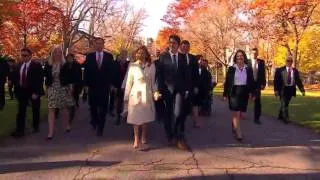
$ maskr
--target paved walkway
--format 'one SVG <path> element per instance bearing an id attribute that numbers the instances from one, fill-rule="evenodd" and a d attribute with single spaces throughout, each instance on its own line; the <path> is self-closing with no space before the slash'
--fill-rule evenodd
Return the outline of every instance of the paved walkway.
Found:
<path id="1" fill-rule="evenodd" d="M 151 125 L 150 144 L 151 150 L 147 152 L 140 152 L 132 148 L 132 128 L 124 123 L 120 127 L 112 124 L 113 119 L 108 116 L 104 137 L 98 138 L 89 126 L 89 115 L 86 104 L 82 106 L 78 111 L 72 132 L 65 135 L 61 130 L 57 132 L 54 140 L 50 142 L 45 141 L 47 127 L 44 123 L 40 134 L 30 135 L 22 139 L 16 140 L 10 138 L 0 143 L 0 179 L 7 179 L 11 180 L 18 179 L 55 179 L 67 180 L 72 179 L 217 179 L 236 180 L 241 179 L 245 180 L 252 179 L 297 179 L 316 180 L 320 179 L 320 135 L 314 133 L 310 130 L 293 125 L 285 125 L 271 117 L 262 117 L 263 125 L 255 125 L 251 118 L 251 113 L 247 114 L 248 119 L 243 121 L 244 143 L 240 144 L 235 141 L 231 135 L 230 113 L 225 102 L 215 99 L 213 117 L 203 119 L 205 126 L 200 129 L 192 129 L 192 121 L 188 120 L 186 131 L 188 140 L 193 152 L 184 152 L 165 145 L 163 126 L 156 122 Z M 57 129 L 61 129 L 61 122 L 57 122 Z"/>

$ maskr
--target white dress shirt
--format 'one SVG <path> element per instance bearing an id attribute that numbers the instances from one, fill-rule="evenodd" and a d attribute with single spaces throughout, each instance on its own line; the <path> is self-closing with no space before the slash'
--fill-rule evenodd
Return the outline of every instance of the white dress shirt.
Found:
<path id="1" fill-rule="evenodd" d="M 97 63 L 98 65 L 101 66 L 102 63 L 103 61 L 103 54 L 104 54 L 103 51 L 99 52 L 96 51 L 96 61 L 97 61 Z M 98 58 L 100 54 L 100 58 L 101 58 L 99 63 L 99 59 Z M 99 64 L 100 63 L 100 64 Z"/>
<path id="2" fill-rule="evenodd" d="M 190 59 L 189 54 L 186 54 L 187 64 L 188 66 L 190 63 Z"/>
<path id="3" fill-rule="evenodd" d="M 20 69 L 20 85 L 22 85 L 23 69 L 24 71 L 25 65 L 27 69 L 26 70 L 26 77 L 27 75 L 31 61 L 31 60 L 27 62 L 25 62 L 23 63 Z"/>
<path id="4" fill-rule="evenodd" d="M 240 69 L 237 65 L 236 63 L 234 66 L 236 70 L 235 69 L 234 85 L 246 85 L 247 83 L 247 73 L 246 66 L 247 68 L 246 64 L 242 69 L 241 71 Z"/>
<path id="5" fill-rule="evenodd" d="M 199 75 L 201 75 L 202 71 L 201 67 L 199 67 Z"/>
<path id="6" fill-rule="evenodd" d="M 291 82 L 289 83 L 286 81 L 286 86 L 293 86 L 294 84 L 294 72 L 292 67 L 290 67 L 291 69 Z M 288 74 L 289 72 L 289 67 L 286 67 L 286 70 Z M 286 80 L 287 80 L 288 77 L 286 77 Z"/>
<path id="7" fill-rule="evenodd" d="M 257 75 L 258 71 L 258 63 L 256 59 L 252 59 L 252 63 L 251 61 L 252 65 L 253 72 L 254 80 L 257 80 L 258 73 Z"/>

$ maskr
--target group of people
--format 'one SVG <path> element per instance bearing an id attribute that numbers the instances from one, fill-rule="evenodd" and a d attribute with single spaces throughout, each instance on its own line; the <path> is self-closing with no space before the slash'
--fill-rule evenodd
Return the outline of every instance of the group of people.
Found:
<path id="1" fill-rule="evenodd" d="M 90 124 L 99 137 L 103 135 L 107 112 L 113 112 L 116 104 L 116 119 L 115 124 L 120 124 L 122 118 L 126 119 L 127 123 L 133 125 L 134 139 L 133 148 L 142 148 L 148 141 L 147 129 L 149 123 L 157 119 L 163 122 L 168 144 L 183 150 L 189 150 L 184 132 L 186 119 L 190 114 L 195 128 L 200 127 L 199 114 L 201 109 L 205 108 L 215 85 L 208 67 L 208 61 L 201 56 L 195 56 L 190 53 L 190 43 L 186 40 L 181 41 L 180 37 L 176 35 L 170 35 L 168 41 L 168 48 L 153 60 L 146 46 L 139 47 L 133 54 L 133 61 L 127 61 L 127 50 L 122 50 L 115 60 L 109 52 L 104 51 L 104 39 L 98 38 L 94 39 L 95 51 L 86 55 L 86 59 L 83 65 L 78 64 L 73 54 L 69 54 L 64 58 L 62 46 L 57 46 L 52 49 L 48 62 L 43 67 L 40 63 L 32 60 L 32 51 L 26 47 L 21 50 L 21 61 L 10 71 L 9 65 L 0 60 L 0 107 L 4 108 L 4 86 L 6 78 L 10 76 L 9 86 L 14 86 L 15 95 L 18 101 L 18 111 L 16 119 L 16 128 L 11 136 L 18 137 L 24 136 L 27 105 L 31 104 L 33 112 L 33 133 L 39 132 L 41 96 L 45 94 L 43 83 L 47 89 L 48 105 L 48 131 L 47 140 L 52 140 L 54 136 L 54 125 L 58 112 L 63 122 L 63 127 L 66 133 L 71 132 L 71 125 L 76 109 L 79 104 L 79 96 L 82 90 L 87 93 L 90 110 Z M 232 66 L 228 69 L 224 85 L 223 98 L 228 101 L 230 110 L 233 111 L 232 124 L 232 132 L 236 140 L 242 142 L 243 138 L 240 127 L 240 122 L 244 117 L 250 99 L 254 100 L 254 120 L 255 124 L 261 124 L 261 92 L 266 86 L 265 64 L 263 60 L 258 58 L 258 49 L 254 47 L 251 51 L 252 58 L 249 60 L 243 50 L 239 50 L 235 53 Z M 274 89 L 275 95 L 280 97 L 281 105 L 278 118 L 285 123 L 289 123 L 288 106 L 291 98 L 296 95 L 296 87 L 297 85 L 304 96 L 305 91 L 297 69 L 292 67 L 293 63 L 292 57 L 288 56 L 286 60 L 286 65 L 276 70 L 274 81 Z"/>
<path id="2" fill-rule="evenodd" d="M 90 110 L 90 124 L 99 137 L 103 135 L 107 112 L 113 111 L 115 103 L 117 116 L 115 124 L 120 124 L 121 118 L 126 119 L 128 124 L 132 124 L 134 131 L 133 148 L 141 148 L 148 142 L 147 129 L 149 123 L 157 119 L 163 122 L 169 145 L 175 145 L 180 149 L 185 150 L 189 149 L 184 136 L 185 122 L 187 116 L 191 115 L 194 122 L 194 127 L 200 127 L 199 115 L 200 109 L 205 108 L 214 86 L 208 66 L 208 61 L 199 56 L 190 55 L 190 43 L 185 40 L 181 41 L 180 37 L 172 34 L 169 38 L 168 49 L 152 60 L 146 46 L 139 47 L 133 54 L 133 61 L 127 61 L 127 50 L 122 50 L 115 60 L 109 52 L 104 51 L 104 39 L 98 38 L 94 39 L 95 51 L 86 55 L 86 59 L 82 65 L 77 62 L 73 54 L 69 54 L 65 57 L 61 46 L 53 47 L 48 60 L 43 67 L 39 62 L 32 60 L 32 51 L 28 48 L 22 48 L 20 62 L 13 68 L 12 73 L 6 70 L 10 68 L 3 61 L 1 65 L 1 100 L 4 100 L 4 86 L 7 77 L 11 77 L 7 85 L 14 86 L 15 96 L 18 102 L 18 111 L 16 119 L 16 129 L 11 135 L 18 138 L 25 135 L 26 106 L 31 105 L 33 114 L 33 133 L 39 132 L 41 96 L 47 94 L 48 104 L 48 134 L 46 139 L 51 141 L 54 137 L 55 121 L 59 113 L 66 134 L 71 131 L 71 124 L 77 107 L 81 90 L 87 93 Z"/>
<path id="3" fill-rule="evenodd" d="M 225 100 L 228 100 L 229 104 L 229 108 L 233 113 L 232 121 L 231 125 L 233 134 L 236 140 L 241 142 L 243 139 L 240 126 L 240 120 L 244 118 L 244 114 L 247 110 L 248 100 L 254 100 L 254 122 L 257 124 L 261 124 L 260 115 L 261 117 L 261 91 L 265 89 L 266 85 L 265 64 L 264 60 L 258 58 L 258 49 L 254 47 L 251 51 L 252 57 L 250 61 L 243 50 L 238 50 L 235 54 L 233 61 L 234 65 L 229 67 L 224 85 L 224 89 L 223 96 Z M 296 85 L 302 93 L 303 97 L 305 95 L 305 91 L 297 69 L 293 67 L 293 58 L 289 55 L 286 59 L 286 65 L 277 69 L 274 78 L 274 90 L 275 96 L 280 97 L 280 107 L 278 119 L 283 121 L 285 124 L 289 123 L 289 117 L 288 108 L 290 101 L 296 94 Z"/>

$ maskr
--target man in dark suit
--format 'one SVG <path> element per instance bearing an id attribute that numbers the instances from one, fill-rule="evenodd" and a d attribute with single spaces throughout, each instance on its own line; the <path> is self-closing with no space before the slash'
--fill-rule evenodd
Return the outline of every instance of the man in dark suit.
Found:
<path id="1" fill-rule="evenodd" d="M 127 50 L 123 49 L 120 52 L 120 53 L 115 62 L 115 67 L 118 73 L 117 72 L 116 89 L 116 95 L 115 97 L 116 101 L 116 105 L 117 117 L 115 123 L 115 125 L 118 125 L 122 122 L 120 122 L 122 110 L 123 110 L 124 91 L 121 87 L 125 78 L 126 74 L 128 70 L 129 65 L 129 61 L 127 61 Z"/>
<path id="2" fill-rule="evenodd" d="M 199 94 L 198 98 L 200 99 L 201 113 L 201 114 L 209 116 L 211 112 L 212 95 L 212 91 L 214 87 L 214 85 L 212 81 L 212 76 L 209 70 L 208 64 L 208 60 L 206 59 L 201 59 L 199 65 L 200 65 L 198 69 L 199 79 L 199 85 L 198 83 L 199 89 Z"/>
<path id="3" fill-rule="evenodd" d="M 256 97 L 254 103 L 254 122 L 257 124 L 261 124 L 260 115 L 261 117 L 261 90 L 264 90 L 266 85 L 266 80 L 265 65 L 265 61 L 261 59 L 258 58 L 258 50 L 257 48 L 253 48 L 251 51 L 252 57 L 250 64 L 253 70 L 254 79 L 256 92 Z"/>
<path id="4" fill-rule="evenodd" d="M 158 90 L 155 94 L 155 99 L 158 99 L 159 93 L 164 100 L 166 107 L 165 114 L 164 123 L 166 134 L 168 138 L 168 142 L 172 144 L 174 140 L 178 140 L 176 144 L 178 148 L 184 150 L 188 150 L 189 148 L 186 144 L 184 134 L 184 130 L 185 120 L 187 116 L 187 107 L 185 106 L 185 102 L 189 95 L 190 87 L 190 77 L 188 73 L 189 72 L 187 67 L 186 56 L 178 52 L 179 47 L 180 43 L 180 38 L 176 35 L 170 35 L 169 40 L 169 51 L 164 53 L 160 55 L 159 60 L 157 80 L 158 84 Z M 174 128 L 172 129 L 173 124 L 174 124 Z"/>
<path id="5" fill-rule="evenodd" d="M 0 55 L 0 110 L 2 110 L 4 108 L 5 104 L 5 84 L 7 80 L 7 78 L 9 75 L 9 65 L 6 59 L 4 58 Z"/>
<path id="6" fill-rule="evenodd" d="M 165 103 L 163 99 L 164 98 L 160 98 L 156 101 L 154 101 L 156 113 L 156 117 L 155 117 L 157 121 L 164 121 L 165 115 Z M 159 58 L 161 53 L 160 50 L 157 50 L 156 53 L 156 58 L 153 62 L 155 66 L 156 70 L 156 80 L 158 80 L 159 71 L 159 67 L 160 63 Z"/>
<path id="7" fill-rule="evenodd" d="M 71 124 L 73 120 L 75 115 L 76 107 L 79 107 L 79 97 L 83 87 L 82 78 L 82 72 L 81 65 L 80 63 L 76 61 L 75 56 L 73 53 L 69 53 L 66 57 L 66 66 L 68 73 L 69 71 L 68 78 L 70 82 L 72 82 L 73 87 L 73 91 L 72 94 L 75 101 L 75 106 L 71 107 L 70 110 L 70 118 L 69 116 L 70 124 Z"/>
<path id="8" fill-rule="evenodd" d="M 95 38 L 95 45 L 96 51 L 87 55 L 84 66 L 84 82 L 87 87 L 88 91 L 89 102 L 91 115 L 91 124 L 94 129 L 97 129 L 97 136 L 102 136 L 105 123 L 105 120 L 108 108 L 109 96 L 110 88 L 114 81 L 115 73 L 113 56 L 110 53 L 103 51 L 104 47 L 104 39 L 100 38 Z"/>
<path id="9" fill-rule="evenodd" d="M 14 98 L 14 93 L 13 88 L 14 90 L 13 84 L 11 82 L 12 82 L 12 78 L 13 72 L 15 65 L 15 60 L 13 59 L 9 59 L 8 62 L 9 66 L 9 70 L 8 81 L 9 82 L 11 83 L 8 83 L 8 90 L 10 97 L 11 100 L 15 99 Z"/>
<path id="10" fill-rule="evenodd" d="M 280 107 L 278 119 L 283 121 L 286 125 L 289 121 L 289 117 L 288 108 L 291 98 L 296 96 L 296 86 L 299 86 L 298 87 L 301 92 L 303 96 L 305 96 L 305 92 L 303 84 L 300 78 L 298 70 L 296 68 L 292 67 L 293 61 L 292 57 L 288 56 L 286 59 L 286 65 L 277 69 L 275 73 L 274 82 L 274 88 L 275 96 L 280 96 L 280 101 L 281 105 Z"/>
<path id="11" fill-rule="evenodd" d="M 199 119 L 198 114 L 199 116 L 199 108 L 198 103 L 195 103 L 199 100 L 195 99 L 198 97 L 199 91 L 199 76 L 198 69 L 199 65 L 196 59 L 196 58 L 197 57 L 190 53 L 190 42 L 184 39 L 181 43 L 180 48 L 180 52 L 185 55 L 187 63 L 187 68 L 190 74 L 191 79 L 190 83 L 191 87 L 191 91 L 189 96 L 186 102 L 189 106 L 188 111 L 188 113 L 191 113 L 193 118 L 193 125 L 196 129 L 200 127 Z"/>
<path id="12" fill-rule="evenodd" d="M 35 133 L 39 132 L 40 114 L 40 97 L 44 94 L 43 85 L 43 80 L 44 80 L 42 67 L 40 63 L 32 60 L 32 51 L 26 47 L 21 50 L 21 62 L 17 66 L 13 72 L 13 77 L 14 91 L 18 101 L 18 112 L 16 120 L 16 130 L 11 135 L 15 137 L 20 137 L 24 136 L 25 125 L 26 111 L 30 100 L 32 105 L 33 119 L 33 132 Z"/>

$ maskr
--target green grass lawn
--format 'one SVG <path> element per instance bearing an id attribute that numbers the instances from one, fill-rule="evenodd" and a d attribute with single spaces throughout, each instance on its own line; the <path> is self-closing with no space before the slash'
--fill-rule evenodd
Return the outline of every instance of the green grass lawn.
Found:
<path id="1" fill-rule="evenodd" d="M 306 90 L 306 96 L 301 96 L 300 92 L 297 93 L 297 97 L 292 99 L 290 103 L 289 109 L 290 119 L 298 124 L 315 129 L 318 132 L 320 132 L 320 91 L 314 91 L 316 90 L 310 91 Z M 280 104 L 279 99 L 274 96 L 273 89 L 268 88 L 262 92 L 262 110 L 263 114 L 272 116 L 277 118 L 279 110 Z M 215 94 L 222 96 L 222 88 L 215 89 Z M 249 108 L 252 109 L 254 104 L 250 103 Z"/>
<path id="2" fill-rule="evenodd" d="M 11 100 L 7 98 L 6 100 L 6 104 L 5 108 L 1 111 L 0 112 L 0 138 L 8 136 L 15 128 L 16 123 L 17 105 L 17 100 Z M 42 98 L 41 105 L 41 118 L 42 120 L 46 120 L 47 118 L 47 100 L 44 98 Z M 28 112 L 26 120 L 26 124 L 27 128 L 31 128 L 32 126 L 32 110 L 31 106 L 29 107 L 28 108 Z"/>

